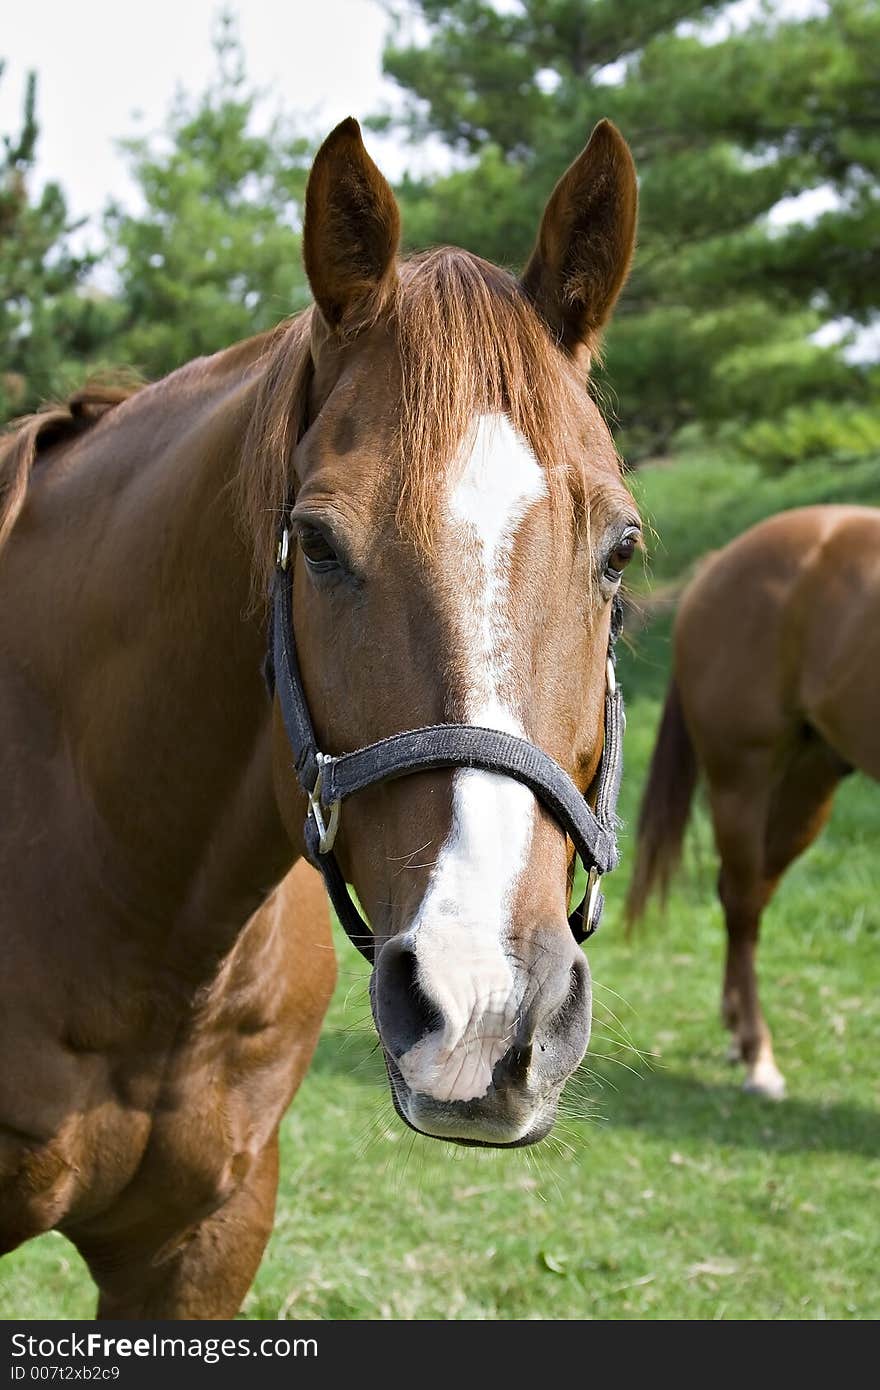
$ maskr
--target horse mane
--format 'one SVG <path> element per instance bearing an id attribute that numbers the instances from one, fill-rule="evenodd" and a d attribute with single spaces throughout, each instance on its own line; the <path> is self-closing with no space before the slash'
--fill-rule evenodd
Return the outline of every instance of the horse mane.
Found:
<path id="1" fill-rule="evenodd" d="M 556 348 L 549 333 L 514 276 L 463 250 L 445 247 L 421 253 L 401 263 L 389 310 L 397 341 L 401 370 L 401 394 L 395 456 L 398 525 L 429 553 L 432 546 L 438 481 L 465 458 L 462 445 L 476 415 L 505 410 L 546 469 L 554 508 L 563 507 L 567 515 L 584 500 L 584 479 L 557 462 L 572 455 L 559 435 L 579 413 L 571 408 L 576 395 L 583 399 L 584 381 Z M 238 481 L 238 510 L 254 557 L 257 592 L 268 593 L 275 550 L 277 521 L 291 487 L 290 465 L 294 447 L 307 425 L 308 394 L 312 373 L 310 346 L 313 307 L 281 327 L 268 349 L 266 366 L 244 448 Z"/>
<path id="2" fill-rule="evenodd" d="M 69 397 L 65 402 L 50 404 L 31 414 L 14 421 L 0 437 L 0 549 L 1 551 L 23 508 L 32 471 L 41 452 L 52 445 L 79 437 L 117 405 L 126 400 L 140 388 L 140 382 L 125 379 L 115 383 L 94 379 Z"/>

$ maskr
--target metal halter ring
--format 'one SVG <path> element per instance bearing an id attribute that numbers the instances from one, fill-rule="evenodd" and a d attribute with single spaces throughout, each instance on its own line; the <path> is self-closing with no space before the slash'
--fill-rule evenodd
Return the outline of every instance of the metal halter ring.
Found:
<path id="1" fill-rule="evenodd" d="M 589 932 L 593 919 L 597 898 L 599 894 L 602 875 L 594 864 L 588 871 L 587 888 L 584 900 L 583 911 L 583 921 L 585 930 Z"/>
<path id="2" fill-rule="evenodd" d="M 309 813 L 313 818 L 319 837 L 318 849 L 321 854 L 328 854 L 333 846 L 337 835 L 340 817 L 341 801 L 336 799 L 329 808 L 329 822 L 325 824 L 320 796 L 323 777 L 323 763 L 330 760 L 318 751 L 316 755 L 318 763 L 318 772 L 312 791 L 308 794 L 309 804 Z"/>
<path id="3" fill-rule="evenodd" d="M 278 543 L 276 554 L 276 563 L 281 570 L 286 570 L 289 562 L 290 550 L 290 532 L 288 528 L 284 528 Z"/>

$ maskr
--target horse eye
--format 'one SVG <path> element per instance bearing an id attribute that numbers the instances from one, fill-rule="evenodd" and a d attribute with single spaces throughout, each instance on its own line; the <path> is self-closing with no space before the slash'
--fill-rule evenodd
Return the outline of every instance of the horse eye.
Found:
<path id="1" fill-rule="evenodd" d="M 636 528 L 629 528 L 617 543 L 609 556 L 605 571 L 606 578 L 616 582 L 620 580 L 623 571 L 631 559 L 637 546 L 640 534 Z"/>
<path id="2" fill-rule="evenodd" d="M 309 568 L 315 572 L 324 573 L 340 567 L 340 563 L 338 557 L 322 532 L 313 527 L 303 526 L 298 533 L 298 541 L 304 557 Z"/>

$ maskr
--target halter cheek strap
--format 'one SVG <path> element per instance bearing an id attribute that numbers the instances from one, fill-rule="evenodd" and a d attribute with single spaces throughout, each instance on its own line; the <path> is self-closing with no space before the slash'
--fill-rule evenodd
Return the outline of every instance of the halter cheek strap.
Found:
<path id="1" fill-rule="evenodd" d="M 432 769 L 455 767 L 479 769 L 508 776 L 527 786 L 570 838 L 588 873 L 584 898 L 569 916 L 569 925 L 579 944 L 597 930 L 605 901 L 600 889 L 601 876 L 617 866 L 616 809 L 622 770 L 622 739 L 625 723 L 622 693 L 615 679 L 614 644 L 621 628 L 622 608 L 618 596 L 613 601 L 604 710 L 604 745 L 595 780 L 595 810 L 556 760 L 527 740 L 496 730 L 458 723 L 428 726 L 397 734 L 337 758 L 319 752 L 301 678 L 293 632 L 291 542 L 289 528 L 282 531 L 274 580 L 272 629 L 265 674 L 270 693 L 277 693 L 299 783 L 309 799 L 304 833 L 307 858 L 322 874 L 334 909 L 351 942 L 372 962 L 374 951 L 372 934 L 354 902 L 333 851 L 343 801 L 377 783 Z"/>

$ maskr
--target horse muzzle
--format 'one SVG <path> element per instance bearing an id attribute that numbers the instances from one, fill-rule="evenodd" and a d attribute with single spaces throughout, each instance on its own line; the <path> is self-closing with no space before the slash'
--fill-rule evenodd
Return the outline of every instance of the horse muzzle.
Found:
<path id="1" fill-rule="evenodd" d="M 498 982 L 474 972 L 470 996 L 466 993 L 468 981 L 434 982 L 430 995 L 419 980 L 417 952 L 407 934 L 389 940 L 379 953 L 370 988 L 373 1015 L 382 1045 L 395 1109 L 407 1125 L 425 1135 L 474 1146 L 517 1147 L 537 1142 L 551 1130 L 563 1084 L 580 1063 L 590 1040 L 591 988 L 588 962 L 567 933 L 557 932 L 550 951 L 540 937 L 536 948 L 542 962 L 539 987 L 535 986 L 536 972 L 517 964 L 511 973 L 512 988 L 505 993 Z"/>

